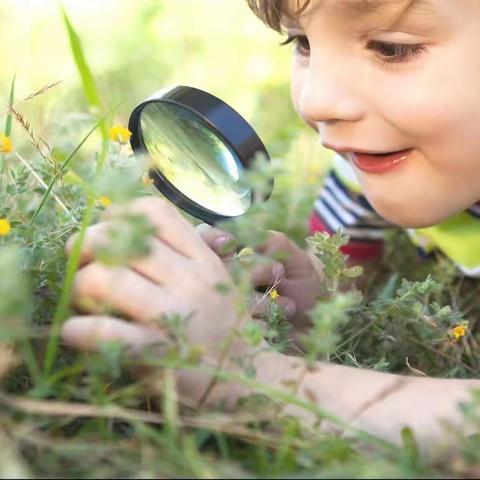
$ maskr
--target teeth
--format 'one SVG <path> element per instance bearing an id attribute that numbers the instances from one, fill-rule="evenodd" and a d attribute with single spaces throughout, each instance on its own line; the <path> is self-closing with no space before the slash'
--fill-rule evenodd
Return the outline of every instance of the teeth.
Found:
<path id="1" fill-rule="evenodd" d="M 405 160 L 408 156 L 407 154 L 406 154 L 401 157 L 400 157 L 392 162 L 395 164 L 399 163 Z"/>

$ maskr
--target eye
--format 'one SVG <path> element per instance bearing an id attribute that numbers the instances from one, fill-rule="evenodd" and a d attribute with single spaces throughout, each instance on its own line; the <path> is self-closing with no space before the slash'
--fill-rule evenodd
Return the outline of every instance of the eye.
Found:
<path id="1" fill-rule="evenodd" d="M 303 56 L 310 56 L 310 47 L 308 39 L 305 35 L 290 35 L 285 41 L 280 44 L 282 46 L 287 45 L 293 43 L 295 46 L 295 51 Z"/>
<path id="2" fill-rule="evenodd" d="M 416 57 L 426 50 L 426 46 L 419 44 L 409 44 L 395 43 L 376 41 L 370 41 L 367 46 L 367 49 L 373 51 L 378 58 L 385 64 L 398 63 L 403 63 L 415 58 Z"/>

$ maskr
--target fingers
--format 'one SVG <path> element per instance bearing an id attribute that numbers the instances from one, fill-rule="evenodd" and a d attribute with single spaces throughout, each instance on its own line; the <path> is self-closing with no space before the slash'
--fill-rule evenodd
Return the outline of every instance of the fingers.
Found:
<path id="1" fill-rule="evenodd" d="M 280 263 L 263 256 L 254 254 L 247 257 L 236 256 L 228 259 L 224 259 L 224 263 L 230 271 L 235 270 L 238 266 L 238 262 L 244 264 L 250 278 L 250 284 L 255 288 L 259 287 L 272 286 L 277 287 L 285 278 L 285 267 Z"/>
<path id="2" fill-rule="evenodd" d="M 284 234 L 280 232 L 269 231 L 267 240 L 264 244 L 259 246 L 258 249 L 259 252 L 266 255 L 271 255 L 277 253 L 284 254 L 282 257 L 282 262 L 287 262 L 289 254 L 291 254 L 295 247 L 302 250 Z"/>
<path id="3" fill-rule="evenodd" d="M 97 350 L 101 343 L 116 341 L 127 347 L 133 353 L 140 353 L 144 348 L 165 341 L 165 337 L 160 330 L 127 322 L 114 317 L 104 316 L 82 316 L 70 318 L 64 325 L 62 329 L 62 337 L 65 343 L 69 346 L 80 350 L 93 351 Z"/>
<path id="4" fill-rule="evenodd" d="M 284 234 L 279 232 L 271 231 L 270 230 L 267 242 L 263 245 L 259 247 L 258 251 L 263 254 L 281 261 L 285 268 L 286 273 L 286 277 L 291 278 L 304 275 L 304 271 L 311 269 L 311 260 L 299 246 Z"/>
<path id="5" fill-rule="evenodd" d="M 155 238 L 151 242 L 149 255 L 141 258 L 130 263 L 130 267 L 154 282 L 158 284 L 165 283 L 166 280 L 178 279 L 179 281 L 188 272 L 187 265 L 188 259 L 174 251 L 167 245 Z"/>
<path id="6" fill-rule="evenodd" d="M 108 238 L 104 224 L 97 224 L 88 228 L 85 235 L 80 254 L 79 265 L 81 266 L 93 260 L 94 256 L 93 254 L 95 246 L 99 246 L 104 245 Z M 72 252 L 73 248 L 80 234 L 76 233 L 66 241 L 65 250 L 69 256 Z M 90 239 L 89 243 L 87 240 L 87 236 Z M 88 235 L 91 230 L 93 234 Z M 93 243 L 95 238 L 95 244 Z"/>
<path id="7" fill-rule="evenodd" d="M 206 224 L 200 224 L 195 229 L 200 235 L 204 241 L 215 253 L 221 257 L 229 256 L 235 252 L 237 245 L 236 241 L 232 234 L 210 226 Z"/>
<path id="8" fill-rule="evenodd" d="M 263 294 L 256 292 L 254 292 L 251 297 L 250 302 L 250 310 L 252 317 L 257 318 L 263 318 L 268 313 L 272 301 L 268 294 Z M 297 311 L 295 303 L 291 298 L 280 296 L 275 299 L 276 303 L 280 305 L 284 309 L 288 319 L 293 319 Z"/>
<path id="9" fill-rule="evenodd" d="M 148 278 L 154 282 L 161 284 L 166 276 L 181 275 L 185 268 L 187 259 L 156 238 L 151 238 L 150 243 L 150 253 L 146 256 L 129 262 L 130 267 Z M 82 247 L 80 262 L 81 266 L 96 260 L 95 251 L 97 248 L 107 246 L 110 240 L 109 232 L 115 223 L 110 221 L 95 225 L 89 228 L 86 233 Z M 67 244 L 67 251 L 71 246 L 75 239 L 71 239 L 70 245 Z"/>
<path id="10" fill-rule="evenodd" d="M 108 245 L 110 239 L 109 236 L 109 232 L 114 222 L 104 222 L 92 226 L 88 228 L 85 234 L 80 255 L 80 266 L 84 265 L 94 260 L 95 258 L 95 249 L 101 247 Z M 68 239 L 66 246 L 67 253 L 70 254 L 75 242 L 78 237 L 78 233 Z"/>
<path id="11" fill-rule="evenodd" d="M 225 258 L 229 257 L 234 253 L 237 246 L 236 240 L 230 233 L 217 229 L 206 224 L 200 224 L 196 229 L 209 247 L 221 257 Z M 250 280 L 253 287 L 267 286 L 276 285 L 282 281 L 285 277 L 285 267 L 279 262 L 271 262 L 267 259 L 263 259 L 268 262 L 256 265 L 252 268 Z"/>
<path id="12" fill-rule="evenodd" d="M 285 277 L 285 269 L 283 265 L 277 261 L 273 263 L 265 264 L 261 264 L 255 265 L 252 269 L 250 276 L 251 283 L 254 288 L 264 286 L 275 286 L 279 284 Z"/>
<path id="13" fill-rule="evenodd" d="M 122 313 L 140 322 L 147 323 L 159 318 L 164 313 L 168 313 L 168 308 L 171 303 L 170 295 L 141 275 L 125 267 L 107 267 L 98 263 L 91 263 L 77 273 L 73 290 L 73 304 L 84 311 L 96 313 L 107 310 Z"/>
<path id="14" fill-rule="evenodd" d="M 122 207 L 116 206 L 112 206 L 105 211 L 105 219 L 113 219 L 118 215 L 127 213 L 144 215 L 156 229 L 156 236 L 165 243 L 182 255 L 192 259 L 204 258 L 207 255 L 212 254 L 210 250 L 202 239 L 200 235 L 194 228 L 179 212 L 173 205 L 164 199 L 157 197 L 144 197 L 136 200 L 130 204 Z"/>
<path id="15" fill-rule="evenodd" d="M 230 233 L 217 229 L 206 224 L 201 224 L 195 228 L 199 233 L 207 245 L 221 257 L 225 258 L 229 257 L 234 253 L 237 246 L 236 240 Z M 285 269 L 280 262 L 271 262 L 267 260 L 268 264 L 260 264 L 253 267 L 251 273 L 251 282 L 253 287 L 275 285 L 282 281 L 285 275 Z"/>

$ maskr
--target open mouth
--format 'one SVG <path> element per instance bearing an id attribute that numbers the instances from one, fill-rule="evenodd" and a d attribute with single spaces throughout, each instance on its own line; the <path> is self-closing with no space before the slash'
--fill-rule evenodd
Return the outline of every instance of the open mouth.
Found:
<path id="1" fill-rule="evenodd" d="M 376 154 L 353 152 L 349 153 L 349 156 L 356 167 L 364 172 L 376 174 L 384 173 L 393 169 L 406 161 L 409 157 L 413 149 L 406 149 L 400 151 L 381 154 Z"/>

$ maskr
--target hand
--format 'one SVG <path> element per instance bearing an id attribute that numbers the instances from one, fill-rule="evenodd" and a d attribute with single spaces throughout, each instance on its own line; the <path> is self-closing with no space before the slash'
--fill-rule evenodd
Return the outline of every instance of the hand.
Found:
<path id="1" fill-rule="evenodd" d="M 117 221 L 119 214 L 114 208 L 107 210 L 105 222 L 89 228 L 83 246 L 81 261 L 84 267 L 77 273 L 72 301 L 83 310 L 98 315 L 70 318 L 63 327 L 63 338 L 67 344 L 78 349 L 91 350 L 97 348 L 99 342 L 115 340 L 125 344 L 132 352 L 139 351 L 150 345 L 170 342 L 169 337 L 162 319 L 166 314 L 175 313 L 191 317 L 186 328 L 187 338 L 195 345 L 199 345 L 205 353 L 205 362 L 215 367 L 223 354 L 222 347 L 233 329 L 240 329 L 249 316 L 237 310 L 238 293 L 227 270 L 221 260 L 205 243 L 199 234 L 179 213 L 172 205 L 159 198 L 144 198 L 134 202 L 126 209 L 128 213 L 143 214 L 155 228 L 156 233 L 150 244 L 150 254 L 146 257 L 137 259 L 122 267 L 108 267 L 94 260 L 94 247 L 108 243 L 108 231 Z M 205 391 L 210 378 L 186 371 L 178 375 L 180 392 L 193 400 L 198 400 Z M 237 337 L 231 344 L 229 349 L 232 356 L 243 356 L 251 353 L 245 344 Z M 116 312 L 130 319 L 130 322 L 113 316 L 99 315 L 101 309 Z M 73 244 L 70 240 L 67 249 Z"/>
<path id="2" fill-rule="evenodd" d="M 302 330 L 310 325 L 308 310 L 314 307 L 317 300 L 322 293 L 323 281 L 323 267 L 319 259 L 304 251 L 284 234 L 271 231 L 268 236 L 267 242 L 256 251 L 268 258 L 282 258 L 281 262 L 273 260 L 269 263 L 256 266 L 252 271 L 251 280 L 253 288 L 277 285 L 276 289 L 280 296 L 277 301 L 280 305 L 284 306 L 292 323 L 297 329 Z M 214 251 L 228 264 L 232 254 L 235 250 L 235 240 L 230 233 L 202 224 L 196 228 L 207 245 Z M 258 301 L 258 293 L 254 298 L 255 309 L 251 312 L 253 316 L 261 316 L 265 311 L 265 302 Z"/>

